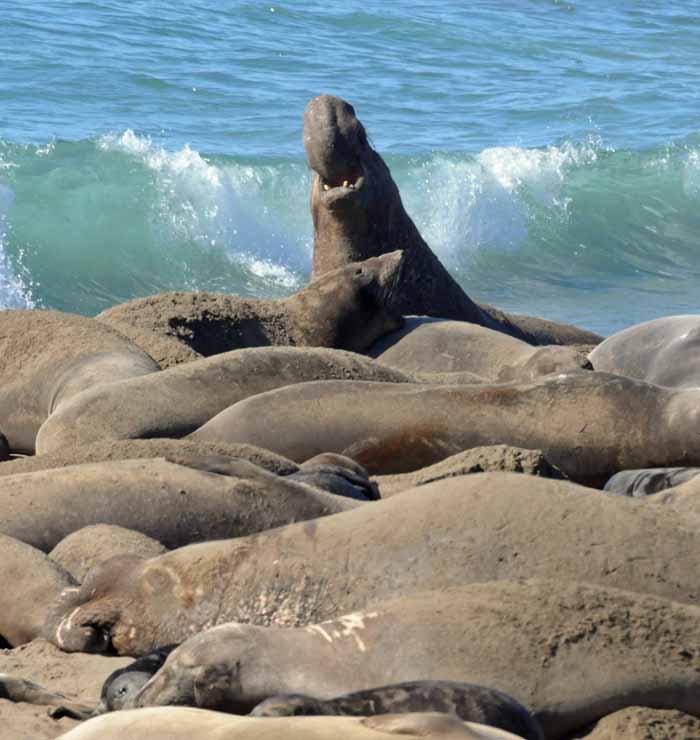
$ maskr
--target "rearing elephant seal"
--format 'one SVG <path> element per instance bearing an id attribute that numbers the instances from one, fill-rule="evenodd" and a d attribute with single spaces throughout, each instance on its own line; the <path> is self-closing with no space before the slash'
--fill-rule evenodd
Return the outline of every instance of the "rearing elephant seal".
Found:
<path id="1" fill-rule="evenodd" d="M 344 100 L 325 94 L 311 100 L 304 113 L 303 142 L 309 164 L 316 174 L 311 188 L 311 206 L 314 228 L 313 279 L 349 263 L 360 261 L 399 248 L 405 250 L 405 265 L 398 285 L 391 297 L 391 306 L 403 314 L 418 314 L 468 321 L 507 333 L 534 344 L 597 344 L 603 337 L 570 326 L 524 317 L 509 316 L 491 307 L 476 304 L 468 297 L 431 250 L 404 209 L 398 188 L 381 156 L 370 145 L 367 135 L 352 106 Z"/>
<path id="2" fill-rule="evenodd" d="M 500 728 L 527 740 L 544 740 L 541 728 L 528 710 L 514 698 L 497 690 L 477 685 L 446 681 L 413 681 L 356 692 L 331 699 L 324 700 L 298 694 L 273 696 L 256 706 L 251 712 L 251 716 L 265 717 L 322 715 L 365 716 L 418 712 L 442 712 L 454 714 L 463 720 Z"/>

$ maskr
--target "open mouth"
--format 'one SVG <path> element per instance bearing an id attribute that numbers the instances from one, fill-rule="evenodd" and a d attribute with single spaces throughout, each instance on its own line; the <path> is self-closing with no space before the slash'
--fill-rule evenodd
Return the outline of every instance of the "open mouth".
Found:
<path id="1" fill-rule="evenodd" d="M 360 189 L 364 182 L 364 172 L 360 164 L 355 164 L 346 172 L 345 172 L 334 181 L 327 180 L 322 177 L 320 179 L 322 190 L 327 193 L 333 192 L 339 195 L 349 191 L 356 191 Z"/>

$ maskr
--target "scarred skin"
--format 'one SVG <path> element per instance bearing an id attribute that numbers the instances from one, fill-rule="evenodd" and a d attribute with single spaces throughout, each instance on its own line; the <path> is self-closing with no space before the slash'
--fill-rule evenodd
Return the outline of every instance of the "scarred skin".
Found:
<path id="1" fill-rule="evenodd" d="M 80 589 L 64 592 L 45 622 L 45 637 L 66 651 L 116 651 L 121 654 L 141 655 L 165 644 L 180 642 L 205 628 L 232 621 L 262 625 L 303 625 L 321 621 L 402 594 L 488 580 L 535 577 L 574 580 L 648 593 L 688 604 L 700 601 L 697 571 L 700 566 L 700 533 L 695 520 L 683 513 L 621 497 L 610 496 L 568 482 L 512 473 L 486 473 L 436 481 L 382 501 L 360 505 L 354 510 L 245 537 L 191 545 L 148 560 L 115 558 L 93 570 Z"/>
<path id="2" fill-rule="evenodd" d="M 400 248 L 405 251 L 406 261 L 397 290 L 393 293 L 391 305 L 403 315 L 418 314 L 468 321 L 507 333 L 534 344 L 597 344 L 602 338 L 598 335 L 569 326 L 526 317 L 509 316 L 491 307 L 477 304 L 468 297 L 431 250 L 404 209 L 398 189 L 385 162 L 369 143 L 364 126 L 357 118 L 353 107 L 344 100 L 325 94 L 311 100 L 305 111 L 303 141 L 309 164 L 316 174 L 311 188 L 311 208 L 314 226 L 313 278 L 349 263 L 359 261 Z"/>
<path id="3" fill-rule="evenodd" d="M 240 713 L 255 703 L 280 693 L 307 693 L 323 699 L 384 684 L 437 679 L 475 683 L 504 691 L 531 708 L 549 740 L 557 740 L 624 706 L 674 708 L 700 716 L 700 657 L 696 651 L 700 634 L 700 608 L 653 597 L 559 580 L 496 581 L 409 595 L 328 621 L 296 629 L 226 624 L 193 637 L 176 649 L 136 698 L 136 706 L 183 704 Z"/>

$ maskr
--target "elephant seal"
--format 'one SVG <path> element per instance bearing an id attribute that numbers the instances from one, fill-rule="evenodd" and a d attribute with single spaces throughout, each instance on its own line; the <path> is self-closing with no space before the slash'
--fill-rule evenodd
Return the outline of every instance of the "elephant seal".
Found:
<path id="1" fill-rule="evenodd" d="M 161 668 L 169 654 L 178 646 L 168 644 L 139 658 L 128 666 L 116 670 L 106 679 L 101 691 L 100 704 L 94 711 L 95 715 L 124 709 L 132 705 L 138 693 L 157 671 Z"/>
<path id="2" fill-rule="evenodd" d="M 575 580 L 632 590 L 692 604 L 699 601 L 700 530 L 687 513 L 586 489 L 569 482 L 511 473 L 485 473 L 441 480 L 344 513 L 231 540 L 194 544 L 145 561 L 118 557 L 93 569 L 78 591 L 67 591 L 57 600 L 45 624 L 45 637 L 68 651 L 113 650 L 121 654 L 141 655 L 165 644 L 181 642 L 195 632 L 227 621 L 250 622 L 260 625 L 300 625 L 318 622 L 405 593 L 493 579 L 559 578 L 564 582 Z M 400 680 L 390 677 L 366 688 Z"/>
<path id="3" fill-rule="evenodd" d="M 59 542 L 49 553 L 49 557 L 73 576 L 78 582 L 82 582 L 92 568 L 116 555 L 127 554 L 143 558 L 154 557 L 167 551 L 163 545 L 154 539 L 136 531 L 113 525 L 97 524 L 85 527 L 73 532 Z"/>
<path id="4" fill-rule="evenodd" d="M 565 479 L 563 473 L 548 461 L 545 455 L 539 450 L 524 449 L 505 445 L 494 445 L 482 447 L 476 447 L 449 457 L 438 463 L 410 473 L 377 476 L 375 480 L 383 499 L 409 489 L 447 478 L 485 472 L 514 472 L 556 479 Z"/>
<path id="5" fill-rule="evenodd" d="M 499 444 L 540 449 L 554 465 L 574 481 L 601 487 L 618 470 L 655 466 L 686 466 L 700 463 L 700 438 L 697 434 L 700 414 L 700 391 L 669 389 L 606 373 L 581 371 L 546 377 L 530 384 L 441 386 L 359 382 L 311 382 L 282 388 L 247 399 L 218 414 L 189 437 L 198 441 L 247 443 L 266 448 L 298 462 L 321 452 L 336 452 L 353 458 L 374 475 L 405 473 L 433 464 L 471 447 Z"/>
<path id="6" fill-rule="evenodd" d="M 308 484 L 335 494 L 365 501 L 379 499 L 379 490 L 377 484 L 371 481 L 368 473 L 364 467 L 347 457 L 331 453 L 324 453 L 304 462 L 299 466 L 299 470 L 289 476 L 289 479 Z"/>
<path id="7" fill-rule="evenodd" d="M 322 379 L 359 379 L 376 381 L 413 382 L 410 376 L 383 366 L 361 355 L 327 348 L 261 347 L 234 351 L 171 368 L 145 377 L 109 384 L 87 390 L 61 406 L 42 426 L 37 437 L 37 453 L 44 455 L 66 446 L 79 447 L 99 440 L 159 437 L 182 437 L 195 430 L 227 407 L 249 396 L 289 384 Z"/>
<path id="8" fill-rule="evenodd" d="M 700 608 L 649 596 L 561 580 L 495 581 L 409 595 L 325 622 L 298 628 L 260 627 L 230 622 L 194 636 L 178 647 L 136 697 L 135 706 L 183 704 L 240 713 L 279 693 L 309 694 L 324 699 L 393 682 L 437 679 L 489 685 L 516 698 L 531 709 L 548 739 L 559 739 L 618 709 L 641 704 L 657 708 L 674 708 L 700 717 L 700 651 Z"/>
<path id="9" fill-rule="evenodd" d="M 621 471 L 610 478 L 603 487 L 606 492 L 638 498 L 642 498 L 682 484 L 700 475 L 700 468 L 655 468 Z"/>
<path id="10" fill-rule="evenodd" d="M 62 736 L 62 740 L 141 740 L 145 737 L 155 740 L 190 740 L 194 737 L 205 737 L 211 740 L 336 740 L 388 740 L 392 737 L 398 737 L 402 740 L 517 740 L 516 736 L 498 729 L 472 723 L 463 723 L 456 718 L 434 714 L 387 715 L 362 719 L 345 717 L 299 717 L 266 719 L 237 716 L 188 707 L 169 707 L 125 711 L 94 718 Z"/>
<path id="11" fill-rule="evenodd" d="M 74 465 L 122 460 L 165 458 L 174 463 L 187 465 L 192 459 L 214 456 L 245 460 L 278 475 L 287 475 L 299 471 L 299 465 L 269 451 L 249 445 L 203 444 L 184 439 L 152 438 L 154 439 L 99 439 L 90 443 L 73 446 L 62 446 L 54 452 L 44 454 L 37 456 L 18 458 L 7 464 L 0 466 L 0 477 L 65 467 Z"/>
<path id="12" fill-rule="evenodd" d="M 590 353 L 589 358 L 596 369 L 643 380 L 659 385 L 676 388 L 700 388 L 700 362 L 697 357 L 700 350 L 700 315 L 680 315 L 660 318 L 630 327 L 607 338 Z"/>
<path id="13" fill-rule="evenodd" d="M 0 535 L 0 621 L 0 634 L 10 645 L 15 646 L 31 641 L 41 634 L 47 616 L 48 610 L 64 589 L 75 587 L 75 582 L 71 575 L 58 564 L 49 559 L 44 553 L 25 543 L 4 535 Z"/>
<path id="14" fill-rule="evenodd" d="M 108 326 L 86 317 L 46 310 L 0 310 L 0 428 L 6 437 L 12 452 L 32 454 L 35 449 L 35 439 L 40 426 L 52 412 L 78 392 L 100 384 L 150 374 L 160 369 L 152 358 L 130 341 Z"/>
<path id="15" fill-rule="evenodd" d="M 577 328 L 531 318 L 524 324 L 517 316 L 509 316 L 491 307 L 477 304 L 468 297 L 431 250 L 404 209 L 398 188 L 381 156 L 373 149 L 352 105 L 336 97 L 324 94 L 313 98 L 307 106 L 304 115 L 303 142 L 309 164 L 315 174 L 311 189 L 311 208 L 314 227 L 313 279 L 345 265 L 380 255 L 399 247 L 405 251 L 405 263 L 397 285 L 391 296 L 390 305 L 402 315 L 415 314 L 467 321 L 501 331 L 534 344 L 597 344 L 603 337 Z"/>
<path id="16" fill-rule="evenodd" d="M 570 347 L 556 345 L 537 347 L 503 333 L 464 321 L 439 321 L 412 317 L 406 320 L 404 328 L 379 340 L 367 352 L 381 363 L 408 372 L 434 373 L 470 372 L 488 381 L 497 382 L 530 382 L 544 375 L 579 369 L 592 369 L 590 361 L 582 354 Z"/>
<path id="17" fill-rule="evenodd" d="M 192 458 L 186 466 L 162 459 L 129 460 L 82 465 L 0 478 L 1 532 L 48 552 L 70 534 L 87 526 L 101 523 L 115 525 L 140 532 L 171 548 L 197 541 L 237 536 L 351 509 L 362 504 L 275 475 L 243 460 Z"/>
<path id="18" fill-rule="evenodd" d="M 525 707 L 512 697 L 497 690 L 477 685 L 446 681 L 413 681 L 356 692 L 325 700 L 297 694 L 273 696 L 259 703 L 249 715 L 262 717 L 319 715 L 368 716 L 377 715 L 422 712 L 442 712 L 454 714 L 464 721 L 477 723 L 503 729 L 527 740 L 544 740 L 540 726 Z"/>
<path id="19" fill-rule="evenodd" d="M 401 315 L 389 309 L 387 303 L 402 269 L 402 254 L 400 250 L 351 264 L 346 264 L 314 281 L 289 298 L 278 300 L 243 298 L 224 294 L 172 292 L 133 300 L 111 308 L 98 315 L 98 321 L 107 324 L 130 336 L 148 351 L 150 343 L 145 339 L 151 335 L 174 338 L 205 357 L 242 348 L 275 345 L 315 346 L 362 351 L 380 336 L 401 326 Z"/>

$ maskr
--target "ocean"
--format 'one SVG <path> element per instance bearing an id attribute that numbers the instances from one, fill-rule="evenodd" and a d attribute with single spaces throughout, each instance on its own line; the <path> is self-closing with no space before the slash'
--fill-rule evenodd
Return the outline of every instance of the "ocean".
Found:
<path id="1" fill-rule="evenodd" d="M 472 297 L 506 310 L 571 322 L 605 334 L 662 315 L 697 312 L 700 281 L 700 2 L 521 0 L 428 3 L 421 0 L 318 2 L 214 2 L 0 0 L 0 308 L 45 307 L 91 315 L 130 298 L 173 289 L 226 291 L 249 296 L 280 297 L 296 291 L 309 279 L 312 242 L 308 170 L 301 141 L 302 111 L 311 97 L 324 91 L 350 100 L 398 183 L 406 207 L 429 244 Z"/>

